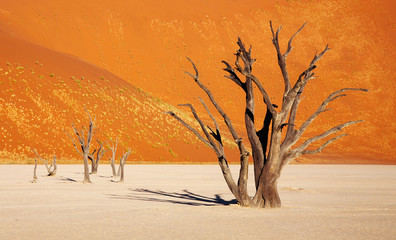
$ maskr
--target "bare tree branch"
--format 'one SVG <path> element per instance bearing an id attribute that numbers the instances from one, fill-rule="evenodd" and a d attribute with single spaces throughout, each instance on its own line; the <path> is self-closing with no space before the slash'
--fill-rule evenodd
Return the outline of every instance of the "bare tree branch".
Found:
<path id="1" fill-rule="evenodd" d="M 246 87 L 245 83 L 243 83 L 235 72 L 233 68 L 232 68 L 230 64 L 225 61 L 221 61 L 227 66 L 223 70 L 229 73 L 231 75 L 225 75 L 225 77 L 230 79 L 243 89 L 246 93 Z"/>
<path id="2" fill-rule="evenodd" d="M 210 116 L 214 123 L 216 128 L 216 132 L 215 132 L 208 126 L 214 139 L 218 142 L 218 146 L 222 152 L 223 150 L 224 152 L 220 131 L 219 126 L 216 120 L 211 113 L 204 101 L 199 96 L 199 99 L 203 105 L 207 112 L 209 116 Z"/>
<path id="3" fill-rule="evenodd" d="M 300 97 L 305 87 L 307 82 L 306 83 L 302 85 L 296 96 L 294 100 L 291 108 L 289 117 L 288 126 L 285 138 L 281 146 L 282 149 L 293 141 L 294 138 L 296 133 L 295 126 L 295 122 L 297 114 L 298 107 L 300 103 L 303 100 Z"/>
<path id="4" fill-rule="evenodd" d="M 251 73 L 252 67 L 254 60 L 252 60 L 250 55 L 252 51 L 247 52 L 245 47 L 243 43 L 239 37 L 238 39 L 238 45 L 240 48 L 235 55 L 236 55 L 236 63 L 235 61 L 236 68 L 240 73 L 246 77 L 247 83 L 246 81 L 244 90 L 248 93 L 246 85 L 247 84 L 249 80 L 251 80 L 256 84 L 259 89 L 261 94 L 262 94 L 264 103 L 265 103 L 273 116 L 274 116 L 278 115 L 272 104 L 269 95 L 268 95 L 260 81 Z M 239 63 L 239 59 L 242 59 L 244 63 L 244 67 L 242 68 Z"/>
<path id="5" fill-rule="evenodd" d="M 349 134 L 341 134 L 343 135 L 339 135 L 329 140 L 319 147 L 317 149 L 313 150 L 306 150 L 302 151 L 302 155 L 307 154 L 315 154 L 320 152 L 327 146 L 334 141 L 336 141 L 338 139 L 348 135 Z"/>
<path id="6" fill-rule="evenodd" d="M 186 58 L 190 61 L 194 68 L 196 72 L 196 75 L 192 75 L 187 72 L 186 73 L 193 77 L 195 81 L 201 89 L 205 91 L 205 92 L 209 98 L 213 105 L 219 113 L 223 118 L 233 137 L 234 141 L 239 145 L 240 141 L 239 140 L 240 138 L 237 133 L 230 119 L 229 118 L 214 98 L 212 94 L 206 86 L 202 84 L 202 83 L 199 79 L 198 75 L 198 71 L 195 65 L 190 58 Z"/>
<path id="7" fill-rule="evenodd" d="M 339 125 L 328 130 L 321 134 L 311 138 L 303 142 L 300 146 L 295 149 L 291 151 L 291 156 L 300 156 L 305 149 L 311 144 L 328 136 L 341 130 L 346 127 L 363 121 L 364 120 L 359 120 L 357 121 L 350 121 Z"/>
<path id="8" fill-rule="evenodd" d="M 335 100 L 340 97 L 346 96 L 346 94 L 341 94 L 342 92 L 349 91 L 362 91 L 367 92 L 368 90 L 367 89 L 357 88 L 345 88 L 334 92 L 327 97 L 313 114 L 306 120 L 289 140 L 284 147 L 290 147 L 294 145 L 302 135 L 308 127 L 319 115 L 320 114 L 326 111 L 330 110 L 331 109 L 326 109 L 326 107 L 331 101 Z"/>
<path id="9" fill-rule="evenodd" d="M 184 106 L 189 107 L 194 117 L 197 121 L 201 127 L 201 128 L 210 144 L 216 153 L 219 158 L 224 155 L 224 153 L 221 148 L 220 150 L 218 147 L 215 143 L 213 139 L 206 129 L 205 125 L 201 119 L 199 117 L 196 112 L 194 108 L 191 104 L 187 103 L 188 104 L 179 104 L 179 106 Z"/>
<path id="10" fill-rule="evenodd" d="M 106 152 L 110 150 L 111 149 L 104 149 L 103 145 L 108 141 L 102 142 L 97 139 L 96 140 L 99 146 L 99 148 L 94 150 L 89 156 L 89 160 L 90 159 L 92 164 L 91 165 L 91 174 L 93 174 L 97 173 L 99 164 L 99 162 L 102 157 Z M 95 152 L 96 154 L 96 159 L 95 156 Z"/>
<path id="11" fill-rule="evenodd" d="M 79 150 L 75 141 L 71 136 L 69 133 L 64 130 L 67 135 L 68 135 L 72 142 L 74 147 L 75 147 L 76 151 L 81 155 L 83 155 L 83 152 Z M 77 136 L 79 136 L 78 132 L 76 130 L 73 124 L 72 124 L 74 129 L 75 129 L 75 132 Z M 79 142 L 81 143 L 81 141 Z M 81 146 L 81 144 L 79 145 Z"/>
<path id="12" fill-rule="evenodd" d="M 284 81 L 285 88 L 284 91 L 284 99 L 288 92 L 290 91 L 291 85 L 288 72 L 287 69 L 286 63 L 286 59 L 289 53 L 291 52 L 292 48 L 292 42 L 295 36 L 304 28 L 307 23 L 307 22 L 303 24 L 300 28 L 290 39 L 288 43 L 288 47 L 285 53 L 283 54 L 282 54 L 279 43 L 279 33 L 281 29 L 281 25 L 278 29 L 275 34 L 272 26 L 272 22 L 270 20 L 270 26 L 273 38 L 272 39 L 273 45 L 274 45 L 277 52 L 278 62 L 278 64 L 281 70 Z"/>
<path id="13" fill-rule="evenodd" d="M 300 75 L 297 81 L 291 90 L 287 92 L 288 93 L 284 96 L 284 100 L 282 105 L 282 109 L 280 113 L 280 116 L 282 116 L 282 121 L 283 123 L 286 119 L 288 115 L 296 97 L 298 92 L 302 92 L 303 88 L 301 87 L 305 85 L 307 81 L 314 78 L 314 72 L 312 72 L 316 67 L 315 63 L 329 50 L 328 45 L 327 45 L 323 51 L 318 55 L 316 53 L 308 68 L 301 74 Z"/>
<path id="14" fill-rule="evenodd" d="M 248 197 L 246 185 L 247 187 L 248 165 L 248 158 L 249 154 L 246 150 L 242 141 L 239 137 L 229 118 L 218 104 L 209 90 L 209 89 L 204 86 L 199 79 L 198 71 L 195 65 L 191 59 L 187 58 L 191 63 L 197 75 L 193 75 L 187 72 L 195 81 L 201 89 L 205 91 L 212 103 L 223 118 L 227 126 L 239 148 L 241 155 L 241 168 L 238 181 L 238 187 L 235 183 L 233 179 L 226 159 L 223 151 L 221 156 L 216 152 L 215 148 L 213 148 L 218 156 L 219 164 L 223 174 L 223 176 L 229 188 L 239 202 L 247 205 L 252 200 Z M 206 133 L 207 138 L 210 139 L 210 134 L 209 137 Z M 203 123 L 200 127 L 202 128 Z M 202 129 L 205 131 L 205 128 Z M 213 143 L 210 144 L 213 145 Z"/>
<path id="15" fill-rule="evenodd" d="M 165 112 L 165 113 L 170 115 L 176 119 L 178 121 L 184 126 L 196 135 L 198 139 L 205 143 L 207 145 L 212 148 L 211 144 L 196 130 L 184 121 L 173 112 L 171 111 L 167 111 L 169 112 Z"/>
<path id="16" fill-rule="evenodd" d="M 38 154 L 36 149 L 31 150 L 35 153 L 36 157 L 43 161 L 43 163 L 44 163 L 48 173 L 48 176 L 54 176 L 56 175 L 57 167 L 56 162 L 56 158 L 54 154 L 54 159 L 52 164 L 49 167 L 46 160 L 44 159 Z"/>

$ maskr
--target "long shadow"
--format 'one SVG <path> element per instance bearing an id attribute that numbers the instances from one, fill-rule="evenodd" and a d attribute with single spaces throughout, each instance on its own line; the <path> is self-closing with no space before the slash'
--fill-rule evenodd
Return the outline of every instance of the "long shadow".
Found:
<path id="1" fill-rule="evenodd" d="M 183 190 L 181 193 L 175 192 L 168 192 L 159 190 L 155 191 L 147 189 L 128 189 L 132 192 L 130 194 L 122 196 L 118 195 L 110 195 L 110 197 L 120 199 L 138 200 L 143 201 L 158 202 L 162 202 L 176 204 L 195 206 L 214 206 L 221 205 L 225 206 L 237 203 L 235 199 L 230 201 L 224 200 L 218 193 L 213 197 L 209 197 L 193 193 L 187 190 Z"/>
<path id="2" fill-rule="evenodd" d="M 78 182 L 76 180 L 69 178 L 62 178 L 59 180 L 63 181 L 68 182 Z"/>

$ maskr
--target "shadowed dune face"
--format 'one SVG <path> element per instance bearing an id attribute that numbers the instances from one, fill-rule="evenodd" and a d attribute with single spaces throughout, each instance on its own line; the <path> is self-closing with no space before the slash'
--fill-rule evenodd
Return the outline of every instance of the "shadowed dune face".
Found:
<path id="1" fill-rule="evenodd" d="M 0 10 L 1 52 L 1 80 L 2 98 L 1 121 L 15 127 L 2 137 L 4 151 L 19 153 L 18 147 L 33 146 L 51 154 L 50 144 L 41 147 L 39 141 L 31 140 L 38 137 L 50 143 L 50 133 L 28 136 L 17 131 L 18 124 L 5 109 L 6 104 L 17 107 L 21 104 L 12 97 L 33 101 L 25 106 L 36 114 L 45 114 L 34 100 L 28 100 L 30 94 L 45 96 L 48 91 L 55 97 L 45 100 L 52 112 L 67 111 L 62 118 L 66 127 L 73 117 L 86 119 L 81 106 L 87 99 L 83 94 L 84 87 L 93 89 L 93 94 L 103 93 L 113 97 L 111 101 L 99 95 L 100 102 L 91 98 L 96 105 L 91 108 L 99 121 L 109 122 L 100 126 L 102 135 L 109 130 L 111 137 L 117 136 L 116 132 L 120 127 L 127 146 L 132 146 L 139 137 L 138 132 L 147 130 L 139 151 L 144 161 L 187 161 L 210 161 L 214 155 L 199 143 L 199 151 L 193 145 L 196 140 L 173 121 L 160 114 L 170 106 L 155 103 L 156 97 L 174 105 L 187 102 L 197 105 L 198 111 L 203 113 L 203 109 L 198 107 L 197 97 L 204 95 L 183 72 L 192 70 L 184 57 L 188 56 L 196 62 L 203 80 L 213 91 L 216 97 L 242 132 L 243 128 L 244 95 L 233 83 L 223 77 L 221 59 L 233 63 L 237 36 L 253 48 L 253 55 L 257 60 L 253 71 L 262 82 L 276 104 L 281 104 L 282 79 L 277 66 L 275 51 L 272 45 L 268 21 L 272 19 L 275 26 L 282 25 L 281 40 L 285 50 L 288 38 L 306 21 L 310 22 L 294 40 L 294 48 L 288 58 L 288 68 L 292 79 L 296 79 L 309 63 L 316 52 L 322 50 L 328 43 L 331 49 L 318 64 L 317 72 L 318 78 L 310 82 L 306 89 L 297 124 L 301 124 L 331 92 L 344 87 L 358 87 L 371 89 L 367 94 L 351 93 L 331 104 L 332 111 L 324 113 L 313 124 L 306 136 L 310 137 L 342 122 L 361 119 L 366 121 L 345 130 L 349 135 L 326 149 L 321 156 L 334 162 L 341 158 L 364 159 L 370 162 L 394 162 L 396 141 L 395 108 L 393 87 L 396 82 L 391 70 L 395 69 L 395 22 L 392 13 L 395 8 L 393 1 L 388 0 L 378 1 L 255 1 L 191 1 L 171 0 L 163 3 L 156 1 L 54 1 L 44 0 L 34 1 L 21 0 L 17 1 L 3 1 Z M 138 118 L 138 122 L 151 122 L 152 126 L 158 126 L 163 149 L 151 141 L 157 137 L 146 127 L 132 125 L 133 118 Z M 43 122 L 44 116 L 37 119 L 29 115 L 25 128 L 31 125 L 43 126 L 50 123 L 56 128 L 56 121 L 49 119 Z M 261 97 L 257 91 L 257 126 L 260 127 L 264 113 Z M 130 96 L 138 98 L 148 108 L 156 108 L 150 114 L 135 105 Z M 66 148 L 64 142 L 60 142 L 55 149 L 64 151 L 66 156 L 73 157 L 71 146 Z M 26 72 L 14 75 L 20 65 L 38 73 L 33 77 Z M 57 94 L 69 99 L 75 99 L 75 105 L 63 103 Z M 132 86 L 138 87 L 151 94 L 154 98 L 147 97 Z M 77 56 L 88 62 L 64 54 L 54 54 L 48 49 Z M 32 93 L 23 90 L 23 79 L 27 81 Z M 119 112 L 126 112 L 124 118 L 114 119 Z M 62 90 L 53 84 L 67 84 Z M 21 87 L 18 93 L 11 85 Z M 80 81 L 82 76 L 90 81 Z M 71 76 L 79 79 L 80 85 Z M 163 124 L 159 126 L 155 118 Z M 15 79 L 18 84 L 10 83 Z M 39 85 L 44 85 L 41 91 Z"/>

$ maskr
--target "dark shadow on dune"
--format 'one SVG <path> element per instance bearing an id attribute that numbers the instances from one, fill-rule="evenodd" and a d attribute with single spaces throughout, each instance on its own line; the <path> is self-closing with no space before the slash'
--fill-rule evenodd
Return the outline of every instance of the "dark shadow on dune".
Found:
<path id="1" fill-rule="evenodd" d="M 221 205 L 225 206 L 238 203 L 235 200 L 227 201 L 222 198 L 217 194 L 213 197 L 209 197 L 193 193 L 187 190 L 183 190 L 181 193 L 175 192 L 168 192 L 159 190 L 155 191 L 147 189 L 128 189 L 132 192 L 124 196 L 118 195 L 110 195 L 110 197 L 118 199 L 124 199 L 144 201 L 169 203 L 176 204 L 195 206 L 216 206 Z"/>

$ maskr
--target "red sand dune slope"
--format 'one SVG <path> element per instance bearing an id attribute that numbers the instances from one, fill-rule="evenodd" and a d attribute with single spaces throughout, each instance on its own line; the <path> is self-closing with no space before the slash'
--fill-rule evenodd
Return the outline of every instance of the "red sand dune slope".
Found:
<path id="1" fill-rule="evenodd" d="M 307 137 L 320 133 L 325 129 L 347 120 L 366 119 L 363 123 L 347 128 L 348 136 L 327 148 L 323 156 L 335 159 L 342 157 L 365 159 L 372 162 L 395 162 L 396 151 L 395 94 L 393 88 L 396 82 L 391 70 L 395 69 L 395 23 L 393 15 L 395 4 L 391 0 L 347 1 L 262 1 L 256 0 L 218 1 L 183 1 L 179 0 L 159 1 L 80 1 L 20 0 L 16 1 L 3 1 L 0 5 L 0 26 L 4 33 L 56 51 L 74 55 L 105 69 L 156 97 L 174 105 L 185 102 L 198 103 L 197 96 L 204 95 L 183 72 L 191 69 L 184 56 L 188 56 L 196 62 L 204 81 L 208 84 L 229 114 L 239 126 L 243 126 L 243 96 L 234 84 L 223 77 L 221 60 L 233 61 L 233 53 L 236 48 L 236 40 L 239 35 L 246 43 L 253 45 L 253 54 L 256 60 L 254 72 L 261 80 L 276 104 L 282 99 L 278 91 L 283 88 L 280 73 L 276 65 L 276 56 L 272 45 L 268 21 L 272 19 L 275 26 L 282 24 L 281 38 L 284 47 L 289 37 L 307 20 L 308 26 L 295 38 L 293 51 L 288 58 L 289 69 L 292 79 L 296 79 L 312 58 L 316 51 L 320 51 L 328 43 L 332 49 L 318 64 L 317 74 L 319 78 L 310 82 L 300 109 L 301 113 L 300 124 L 329 93 L 343 87 L 356 87 L 369 88 L 371 93 L 363 94 L 354 93 L 331 104 L 332 111 L 324 113 L 314 124 Z M 75 70 L 67 65 L 53 64 L 59 72 L 66 71 L 64 79 L 69 79 Z M 0 53 L 3 64 L 14 61 L 6 54 Z M 16 49 L 18 56 L 33 54 Z M 258 103 L 257 112 L 263 112 L 263 106 Z M 194 154 L 185 152 L 187 156 L 197 159 Z M 256 94 L 257 102 L 261 103 L 260 95 Z M 12 49 L 2 43 L 2 49 Z M 262 115 L 258 115 L 257 122 L 261 122 Z M 133 131 L 126 129 L 133 139 Z M 177 125 L 172 121 L 170 127 Z M 13 100 L 6 100 L 12 105 Z M 35 58 L 31 56 L 34 66 Z"/>
<path id="2" fill-rule="evenodd" d="M 189 133 L 185 133 L 178 124 L 173 125 L 169 118 L 165 118 L 164 111 L 174 108 L 159 99 L 149 96 L 137 88 L 111 73 L 103 69 L 88 63 L 76 57 L 60 53 L 17 39 L 6 34 L 0 32 L 0 49 L 1 53 L 0 62 L 0 89 L 2 93 L 0 100 L 1 131 L 0 144 L 0 163 L 17 162 L 23 163 L 32 161 L 32 149 L 37 149 L 40 154 L 47 157 L 51 154 L 56 154 L 60 162 L 66 163 L 75 162 L 79 157 L 65 131 L 72 133 L 72 122 L 78 127 L 83 125 L 88 126 L 88 116 L 84 109 L 84 105 L 96 119 L 95 123 L 98 129 L 95 139 L 102 141 L 118 139 L 118 156 L 129 147 L 133 150 L 133 156 L 130 160 L 137 162 L 187 162 L 200 160 L 210 150 L 201 147 Z M 95 140 L 91 151 L 98 146 Z M 190 152 L 193 157 L 188 159 Z"/>

